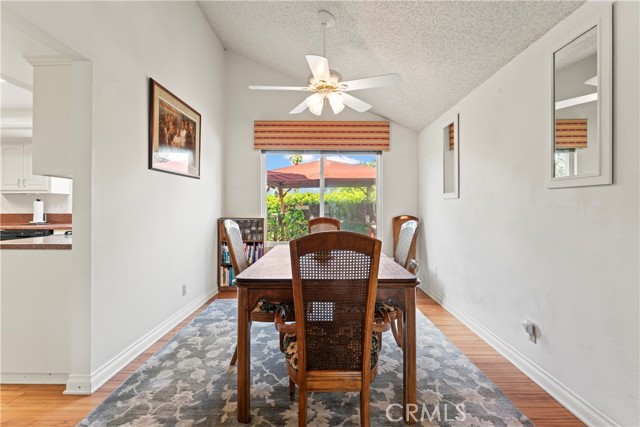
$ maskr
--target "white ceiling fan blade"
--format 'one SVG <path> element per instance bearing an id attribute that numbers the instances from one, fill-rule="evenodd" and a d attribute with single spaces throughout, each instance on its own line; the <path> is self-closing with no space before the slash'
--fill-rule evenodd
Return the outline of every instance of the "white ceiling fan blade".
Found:
<path id="1" fill-rule="evenodd" d="M 302 101 L 302 102 L 289 112 L 289 114 L 297 114 L 301 113 L 307 109 L 306 99 Z"/>
<path id="2" fill-rule="evenodd" d="M 399 74 L 394 73 L 385 75 L 371 77 L 349 81 L 343 82 L 340 83 L 340 87 L 346 87 L 341 91 L 349 91 L 365 89 L 386 86 L 396 85 L 400 83 L 402 79 Z"/>
<path id="3" fill-rule="evenodd" d="M 330 80 L 330 72 L 329 68 L 328 61 L 325 57 L 314 55 L 306 55 L 307 60 L 312 73 L 316 82 L 322 81 L 329 82 Z"/>
<path id="4" fill-rule="evenodd" d="M 251 85 L 250 84 L 249 89 L 254 90 L 277 90 L 298 91 L 311 91 L 315 90 L 313 88 L 305 87 L 282 86 L 261 86 Z"/>
<path id="5" fill-rule="evenodd" d="M 345 105 L 359 112 L 364 112 L 368 110 L 373 106 L 365 102 L 346 93 L 342 93 L 342 98 Z"/>

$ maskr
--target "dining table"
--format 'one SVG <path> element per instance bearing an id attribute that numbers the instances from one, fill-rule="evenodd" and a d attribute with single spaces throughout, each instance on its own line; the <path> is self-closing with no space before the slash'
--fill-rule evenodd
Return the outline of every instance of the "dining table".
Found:
<path id="1" fill-rule="evenodd" d="M 237 420 L 242 423 L 250 423 L 250 370 L 251 351 L 250 344 L 251 322 L 251 310 L 262 300 L 277 302 L 293 302 L 291 262 L 289 245 L 276 245 L 261 258 L 235 277 L 238 301 L 237 357 Z M 381 302 L 392 302 L 398 306 L 402 313 L 401 319 L 403 367 L 403 408 L 416 403 L 416 288 L 419 283 L 417 277 L 395 262 L 391 257 L 381 254 L 379 269 L 376 301 Z M 405 421 L 409 422 L 409 413 L 405 409 Z"/>

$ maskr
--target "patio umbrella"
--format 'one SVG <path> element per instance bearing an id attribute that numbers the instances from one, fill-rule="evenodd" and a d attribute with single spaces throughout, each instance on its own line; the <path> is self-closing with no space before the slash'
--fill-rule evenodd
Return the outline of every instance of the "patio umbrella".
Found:
<path id="1" fill-rule="evenodd" d="M 320 179 L 320 160 L 309 162 L 271 170 L 267 172 L 267 186 L 274 188 L 306 188 L 319 187 Z M 371 166 L 326 160 L 324 168 L 325 186 L 332 187 L 370 186 L 375 185 L 376 177 L 376 168 Z"/>
<path id="2" fill-rule="evenodd" d="M 319 187 L 320 183 L 320 160 L 311 162 L 303 163 L 277 169 L 267 171 L 267 186 L 277 190 L 280 202 L 281 214 L 285 212 L 284 201 L 284 196 L 291 188 L 310 188 Z M 371 166 L 339 162 L 335 161 L 325 160 L 324 169 L 324 181 L 325 187 L 370 187 L 375 185 L 376 177 L 376 168 Z"/>

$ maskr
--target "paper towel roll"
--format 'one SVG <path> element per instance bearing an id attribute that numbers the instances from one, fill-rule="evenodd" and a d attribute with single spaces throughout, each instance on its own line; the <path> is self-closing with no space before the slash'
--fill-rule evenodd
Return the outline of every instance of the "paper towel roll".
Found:
<path id="1" fill-rule="evenodd" d="M 37 223 L 44 222 L 44 202 L 39 199 L 37 199 L 33 204 L 33 221 L 31 222 Z"/>

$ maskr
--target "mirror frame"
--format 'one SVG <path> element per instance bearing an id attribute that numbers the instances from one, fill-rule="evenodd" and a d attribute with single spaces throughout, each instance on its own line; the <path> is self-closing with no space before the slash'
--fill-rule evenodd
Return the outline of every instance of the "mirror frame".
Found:
<path id="1" fill-rule="evenodd" d="M 612 59 L 613 41 L 612 3 L 607 2 L 579 26 L 570 32 L 553 46 L 548 56 L 549 60 L 550 84 L 549 97 L 547 105 L 550 110 L 549 120 L 550 126 L 549 136 L 551 141 L 547 144 L 547 163 L 546 172 L 549 188 L 562 188 L 613 184 L 613 149 L 612 126 L 612 89 L 613 77 L 612 73 L 613 63 Z M 597 61 L 598 83 L 598 95 L 597 112 L 599 147 L 599 164 L 598 171 L 594 173 L 564 177 L 554 177 L 555 162 L 555 53 L 594 27 L 596 27 L 598 56 Z"/>
<path id="2" fill-rule="evenodd" d="M 441 128 L 443 133 L 440 141 L 443 152 L 442 153 L 442 183 L 443 199 L 455 199 L 459 198 L 459 140 L 460 142 L 459 133 L 459 115 L 457 112 L 456 114 L 450 115 L 446 117 Z M 453 162 L 453 174 L 454 178 L 453 182 L 454 192 L 445 192 L 445 177 L 446 173 L 445 168 L 446 167 L 445 160 L 445 156 L 446 152 L 444 147 L 445 145 L 444 131 L 453 123 L 454 127 L 454 139 Z"/>

